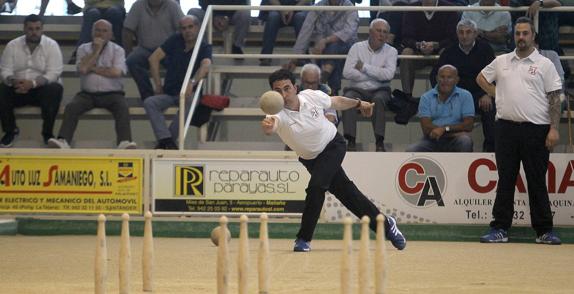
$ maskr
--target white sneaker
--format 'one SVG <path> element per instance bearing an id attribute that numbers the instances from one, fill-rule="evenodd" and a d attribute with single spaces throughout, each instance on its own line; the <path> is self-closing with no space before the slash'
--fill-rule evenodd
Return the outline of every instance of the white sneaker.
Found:
<path id="1" fill-rule="evenodd" d="M 135 149 L 137 148 L 137 144 L 135 142 L 131 141 L 124 140 L 119 143 L 117 147 L 119 149 Z"/>
<path id="2" fill-rule="evenodd" d="M 58 139 L 54 138 L 50 138 L 48 141 L 48 147 L 50 148 L 69 149 L 71 148 L 67 141 L 66 140 L 62 138 Z"/>

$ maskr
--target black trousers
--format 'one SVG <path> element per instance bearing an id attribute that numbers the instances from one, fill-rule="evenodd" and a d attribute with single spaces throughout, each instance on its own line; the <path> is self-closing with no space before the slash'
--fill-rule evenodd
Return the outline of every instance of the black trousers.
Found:
<path id="1" fill-rule="evenodd" d="M 306 191 L 305 207 L 303 212 L 301 224 L 297 237 L 306 241 L 311 241 L 317 223 L 322 209 L 325 198 L 325 192 L 328 191 L 334 195 L 341 203 L 355 215 L 360 218 L 365 215 L 370 216 L 370 228 L 376 232 L 376 218 L 380 212 L 378 208 L 363 194 L 347 176 L 341 166 L 343 160 L 346 152 L 346 141 L 338 132 L 335 137 L 315 159 L 310 160 L 298 159 L 304 165 L 311 175 Z"/>
<path id="2" fill-rule="evenodd" d="M 496 105 L 493 98 L 492 105 L 492 109 L 489 111 L 484 111 L 479 107 L 478 102 L 482 96 L 477 93 L 473 93 L 474 103 L 475 109 L 477 114 L 480 114 L 484 139 L 482 149 L 483 152 L 495 152 L 495 128 Z"/>
<path id="3" fill-rule="evenodd" d="M 493 212 L 494 219 L 489 226 L 494 228 L 507 230 L 511 227 L 513 218 L 515 186 L 521 163 L 522 162 L 526 177 L 532 225 L 538 236 L 552 230 L 553 223 L 546 183 L 546 175 L 549 158 L 549 151 L 545 146 L 545 140 L 549 130 L 549 125 L 537 125 L 530 123 L 518 123 L 499 119 L 496 123 L 495 155 L 499 178 Z"/>
<path id="4" fill-rule="evenodd" d="M 41 107 L 41 115 L 43 120 L 42 135 L 46 138 L 52 137 L 54 124 L 59 108 L 63 93 L 63 87 L 58 83 L 47 83 L 49 84 L 32 89 L 27 94 L 21 94 L 15 93 L 14 88 L 0 83 L 0 120 L 2 124 L 2 128 L 4 132 L 13 132 L 16 128 L 14 109 L 20 107 L 28 105 L 37 106 Z"/>

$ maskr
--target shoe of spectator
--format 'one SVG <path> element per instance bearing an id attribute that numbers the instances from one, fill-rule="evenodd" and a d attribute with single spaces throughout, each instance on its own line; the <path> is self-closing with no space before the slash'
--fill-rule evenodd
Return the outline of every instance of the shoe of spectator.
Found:
<path id="1" fill-rule="evenodd" d="M 58 139 L 54 138 L 50 138 L 47 144 L 49 148 L 68 149 L 70 149 L 71 148 L 67 141 L 65 139 L 61 138 Z"/>
<path id="2" fill-rule="evenodd" d="M 43 141 L 45 145 L 47 145 L 49 140 L 55 137 L 52 135 L 43 135 Z"/>
<path id="3" fill-rule="evenodd" d="M 296 252 L 307 252 L 311 251 L 310 242 L 308 242 L 298 238 L 298 239 L 295 240 L 294 248 L 293 251 Z"/>
<path id="4" fill-rule="evenodd" d="M 67 14 L 70 15 L 74 15 L 79 13 L 82 12 L 82 8 L 76 5 L 74 2 L 70 1 L 67 6 Z"/>
<path id="5" fill-rule="evenodd" d="M 164 138 L 159 140 L 157 145 L 156 145 L 155 149 L 173 150 L 177 150 L 178 148 L 177 144 L 174 141 L 171 137 L 169 138 Z"/>
<path id="6" fill-rule="evenodd" d="M 124 140 L 119 143 L 117 147 L 119 149 L 135 149 L 137 148 L 137 144 L 135 142 L 131 141 Z"/>
<path id="7" fill-rule="evenodd" d="M 382 136 L 376 135 L 376 152 L 386 152 L 386 151 L 384 144 L 384 137 Z"/>
<path id="8" fill-rule="evenodd" d="M 406 246 L 406 239 L 397 226 L 396 221 L 392 216 L 386 216 L 386 219 L 387 225 L 385 228 L 385 236 L 392 244 L 395 248 L 399 250 L 403 250 Z"/>
<path id="9" fill-rule="evenodd" d="M 352 141 L 348 141 L 347 144 L 347 151 L 348 151 L 352 152 L 357 151 L 356 142 Z"/>
<path id="10" fill-rule="evenodd" d="M 0 141 L 0 147 L 3 148 L 8 148 L 13 146 L 13 143 L 15 139 L 19 134 L 19 129 L 15 127 L 14 131 L 10 132 L 6 132 L 5 134 Z"/>
<path id="11" fill-rule="evenodd" d="M 537 237 L 535 241 L 539 244 L 558 245 L 562 244 L 561 243 L 561 241 L 559 237 L 555 235 L 552 231 L 551 231 Z"/>
<path id="12" fill-rule="evenodd" d="M 491 228 L 488 233 L 482 236 L 481 235 L 480 242 L 483 243 L 507 243 L 508 241 L 508 234 L 506 230 L 501 229 Z"/>
<path id="13" fill-rule="evenodd" d="M 272 60 L 270 59 L 260 59 L 260 64 L 258 65 L 263 66 L 270 66 L 272 62 Z"/>
<path id="14" fill-rule="evenodd" d="M 384 144 L 376 144 L 376 152 L 386 152 L 386 150 L 384 146 Z"/>
<path id="15" fill-rule="evenodd" d="M 243 48 L 238 47 L 234 45 L 233 44 L 231 51 L 232 54 L 239 54 L 243 55 L 244 53 L 242 49 Z M 243 61 L 244 59 L 245 58 L 241 58 L 237 57 L 239 58 L 233 58 L 238 61 Z"/>

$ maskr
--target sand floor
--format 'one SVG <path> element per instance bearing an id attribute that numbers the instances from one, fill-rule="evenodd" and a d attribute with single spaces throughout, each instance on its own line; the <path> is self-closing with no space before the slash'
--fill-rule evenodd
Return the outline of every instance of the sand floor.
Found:
<path id="1" fill-rule="evenodd" d="M 488 244 L 453 242 L 418 242 L 409 242 L 405 251 L 397 251 L 388 244 L 386 254 L 387 275 L 386 284 L 388 293 L 574 293 L 574 245 L 553 246 L 530 244 Z M 27 293 L 94 293 L 94 260 L 96 236 L 0 236 L 0 293 L 14 294 Z M 340 282 L 340 241 L 315 240 L 312 244 L 314 250 L 309 253 L 295 253 L 291 251 L 292 240 L 271 239 L 271 293 L 338 293 Z M 154 242 L 155 250 L 154 293 L 216 293 L 216 261 L 217 249 L 208 239 L 156 238 Z M 108 293 L 118 293 L 118 268 L 119 236 L 107 238 L 109 263 L 107 287 Z M 131 237 L 132 257 L 131 293 L 142 293 L 141 264 L 142 237 Z M 257 293 L 257 240 L 250 240 L 250 256 L 249 293 Z M 230 242 L 231 266 L 230 293 L 237 293 L 237 253 L 238 239 Z M 358 257 L 359 241 L 354 241 L 354 258 Z M 353 269 L 355 284 L 357 280 L 357 262 Z M 371 240 L 371 249 L 375 244 Z"/>

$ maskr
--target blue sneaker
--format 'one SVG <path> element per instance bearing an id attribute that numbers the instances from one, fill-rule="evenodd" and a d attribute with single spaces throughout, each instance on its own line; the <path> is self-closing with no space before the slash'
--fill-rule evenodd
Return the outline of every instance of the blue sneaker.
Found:
<path id="1" fill-rule="evenodd" d="M 535 241 L 539 244 L 558 245 L 562 244 L 561 243 L 561 241 L 559 237 L 555 235 L 552 231 L 550 231 L 538 237 L 537 237 Z"/>
<path id="2" fill-rule="evenodd" d="M 483 243 L 507 243 L 508 241 L 508 235 L 506 230 L 502 229 L 491 228 L 487 234 L 482 236 L 481 235 L 480 242 Z"/>
<path id="3" fill-rule="evenodd" d="M 395 248 L 399 250 L 403 250 L 406 246 L 406 239 L 400 231 L 397 226 L 396 221 L 392 216 L 386 216 L 386 219 L 387 225 L 385 228 L 386 231 L 385 234 L 386 239 L 390 241 Z"/>
<path id="4" fill-rule="evenodd" d="M 311 249 L 310 244 L 311 243 L 299 238 L 295 240 L 295 243 L 293 251 L 298 252 L 309 252 Z"/>

